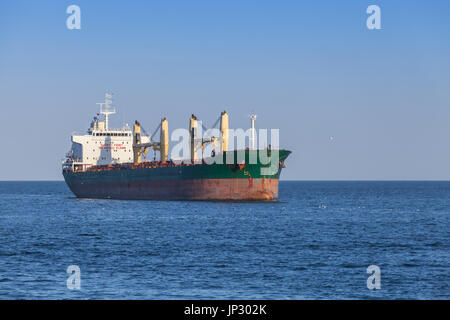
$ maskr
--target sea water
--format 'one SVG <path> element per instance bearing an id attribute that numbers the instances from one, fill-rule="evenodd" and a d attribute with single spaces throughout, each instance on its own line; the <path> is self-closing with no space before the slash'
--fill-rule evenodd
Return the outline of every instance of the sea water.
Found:
<path id="1" fill-rule="evenodd" d="M 0 299 L 450 299 L 450 182 L 300 182 L 280 181 L 279 202 L 260 203 L 100 200 L 75 198 L 64 182 L 0 182 Z M 380 289 L 368 289 L 367 280 L 372 274 L 366 270 L 371 264 L 379 267 Z M 66 273 L 68 266 L 79 266 L 79 291 L 66 282 L 73 274 Z"/>

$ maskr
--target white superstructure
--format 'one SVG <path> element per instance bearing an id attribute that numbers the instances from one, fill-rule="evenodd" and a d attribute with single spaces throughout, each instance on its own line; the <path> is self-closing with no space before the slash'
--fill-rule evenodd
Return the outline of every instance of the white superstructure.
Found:
<path id="1" fill-rule="evenodd" d="M 133 133 L 131 128 L 127 124 L 121 129 L 109 129 L 109 115 L 113 114 L 116 112 L 112 105 L 112 95 L 105 93 L 105 103 L 100 103 L 100 111 L 94 118 L 86 134 L 82 135 L 72 134 L 71 138 L 72 142 L 72 147 L 67 156 L 72 165 L 84 169 L 94 165 L 102 165 L 128 163 L 133 162 Z M 142 143 L 150 142 L 150 136 L 141 136 Z"/>

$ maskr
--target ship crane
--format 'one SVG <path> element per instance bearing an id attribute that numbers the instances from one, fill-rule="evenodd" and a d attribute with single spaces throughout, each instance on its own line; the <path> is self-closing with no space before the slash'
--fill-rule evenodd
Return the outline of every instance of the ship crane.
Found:
<path id="1" fill-rule="evenodd" d="M 135 121 L 133 135 L 133 143 L 134 163 L 141 163 L 141 156 L 147 154 L 150 147 L 155 151 L 160 151 L 160 160 L 163 162 L 168 161 L 169 138 L 168 131 L 168 122 L 167 118 L 162 118 L 159 125 L 151 136 L 149 136 L 149 142 L 142 142 L 141 131 L 148 136 L 144 129 L 137 120 Z M 153 137 L 155 136 L 158 131 L 160 131 L 160 141 L 158 142 L 153 141 Z"/>
<path id="2" fill-rule="evenodd" d="M 212 137 L 208 138 L 198 137 L 198 125 L 199 119 L 193 114 L 191 115 L 190 120 L 189 130 L 190 134 L 190 139 L 191 161 L 194 163 L 197 159 L 197 152 L 200 148 L 203 151 L 205 147 L 208 143 L 212 143 L 215 147 L 219 145 L 222 152 L 227 151 L 228 141 L 228 115 L 226 111 L 223 111 L 211 128 L 208 129 L 202 122 L 200 122 L 203 130 L 206 132 L 211 129 L 215 128 L 220 122 L 220 137 Z"/>

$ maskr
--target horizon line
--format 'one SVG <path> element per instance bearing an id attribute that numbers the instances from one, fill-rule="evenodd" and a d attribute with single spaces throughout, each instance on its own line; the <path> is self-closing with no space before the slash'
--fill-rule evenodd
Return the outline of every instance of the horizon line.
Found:
<path id="1" fill-rule="evenodd" d="M 450 179 L 279 179 L 280 182 L 450 182 Z M 0 179 L 0 183 L 3 182 L 66 182 L 62 179 L 57 180 L 47 179 L 34 179 L 30 180 L 22 179 L 11 180 L 13 179 L 3 180 Z"/>

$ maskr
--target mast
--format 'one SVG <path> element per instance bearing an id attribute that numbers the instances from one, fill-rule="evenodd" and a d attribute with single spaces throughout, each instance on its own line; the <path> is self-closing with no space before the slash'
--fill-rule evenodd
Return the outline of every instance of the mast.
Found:
<path id="1" fill-rule="evenodd" d="M 253 151 L 255 148 L 255 135 L 256 137 L 255 130 L 255 122 L 257 115 L 252 112 L 251 116 L 250 114 L 251 124 L 251 132 L 250 143 L 250 147 Z"/>
<path id="2" fill-rule="evenodd" d="M 113 98 L 113 97 L 112 93 L 107 93 L 106 91 L 105 96 L 105 102 L 103 103 L 98 103 L 96 104 L 100 105 L 100 114 L 103 114 L 105 117 L 105 130 L 108 130 L 109 128 L 109 116 L 110 114 L 114 114 L 117 112 L 116 111 L 112 104 Z"/>

